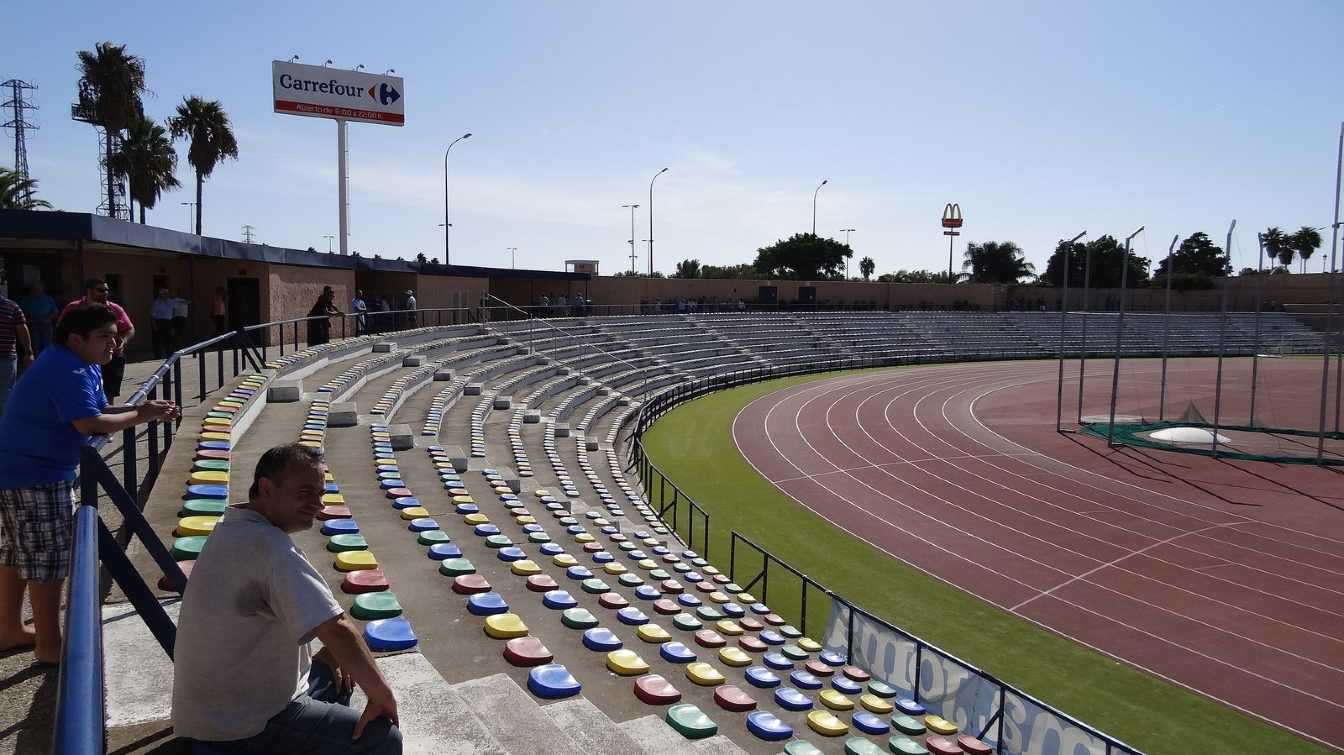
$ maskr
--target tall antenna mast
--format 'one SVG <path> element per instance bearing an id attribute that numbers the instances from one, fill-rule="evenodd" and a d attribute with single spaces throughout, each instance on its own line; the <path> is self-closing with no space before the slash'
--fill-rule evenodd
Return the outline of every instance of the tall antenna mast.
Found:
<path id="1" fill-rule="evenodd" d="M 10 79 L 0 84 L 10 97 L 0 107 L 9 108 L 10 119 L 0 126 L 14 131 L 14 168 L 22 181 L 31 178 L 29 171 L 26 144 L 26 129 L 38 130 L 38 126 L 25 118 L 25 111 L 38 109 L 27 93 L 37 89 L 36 85 L 17 79 Z M 31 188 L 25 192 L 25 199 L 31 199 Z"/>

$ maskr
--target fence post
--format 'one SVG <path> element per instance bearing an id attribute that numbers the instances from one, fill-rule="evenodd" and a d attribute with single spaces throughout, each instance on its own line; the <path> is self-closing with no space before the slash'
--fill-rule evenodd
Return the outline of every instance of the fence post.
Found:
<path id="1" fill-rule="evenodd" d="M 136 466 L 136 450 L 137 441 L 134 426 L 126 428 L 122 431 L 123 455 L 123 485 L 132 500 L 138 503 L 138 476 Z"/>
<path id="2" fill-rule="evenodd" d="M 730 559 L 729 576 L 731 581 L 736 581 L 735 570 L 735 560 L 736 542 L 738 535 L 735 530 L 730 530 Z"/>
<path id="3" fill-rule="evenodd" d="M 147 428 L 148 459 L 149 471 L 149 477 L 156 478 L 159 468 L 158 443 L 158 420 L 148 422 Z M 151 401 L 157 398 L 158 388 L 156 384 L 149 392 L 146 398 Z"/>
<path id="4" fill-rule="evenodd" d="M 924 647 L 923 643 L 917 641 L 916 662 L 916 666 L 913 684 L 914 688 L 912 692 L 913 698 L 917 703 L 920 698 L 920 685 L 922 670 L 922 658 Z"/>
<path id="5" fill-rule="evenodd" d="M 846 603 L 849 610 L 848 615 L 846 635 L 846 657 L 847 663 L 853 663 L 854 628 L 855 620 L 855 606 Z"/>
<path id="6" fill-rule="evenodd" d="M 806 637 L 807 631 L 807 607 L 808 589 L 809 583 L 808 579 L 804 575 L 802 586 L 801 611 L 801 625 L 800 630 Z"/>
<path id="7" fill-rule="evenodd" d="M 217 376 L 220 388 L 224 385 L 224 369 L 223 354 L 222 350 L 216 350 L 217 358 Z"/>

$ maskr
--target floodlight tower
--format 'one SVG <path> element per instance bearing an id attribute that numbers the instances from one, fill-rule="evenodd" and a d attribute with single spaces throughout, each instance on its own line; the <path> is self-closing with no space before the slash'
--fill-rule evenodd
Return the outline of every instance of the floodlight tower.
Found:
<path id="1" fill-rule="evenodd" d="M 37 130 L 38 126 L 25 120 L 25 111 L 36 110 L 37 106 L 30 101 L 26 93 L 37 90 L 36 85 L 17 79 L 10 79 L 0 85 L 9 90 L 10 98 L 0 106 L 11 109 L 9 120 L 0 126 L 14 131 L 14 169 L 22 181 L 30 178 L 26 147 L 26 129 Z M 31 189 L 26 189 L 24 199 L 31 199 Z"/>

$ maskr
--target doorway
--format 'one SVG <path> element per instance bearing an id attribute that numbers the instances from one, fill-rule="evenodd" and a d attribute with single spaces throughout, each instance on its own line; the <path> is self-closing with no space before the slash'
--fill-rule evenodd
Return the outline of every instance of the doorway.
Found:
<path id="1" fill-rule="evenodd" d="M 260 287 L 258 278 L 241 277 L 243 278 L 228 278 L 227 283 L 227 308 L 228 326 L 231 331 L 243 327 L 257 324 L 261 321 L 260 308 Z"/>

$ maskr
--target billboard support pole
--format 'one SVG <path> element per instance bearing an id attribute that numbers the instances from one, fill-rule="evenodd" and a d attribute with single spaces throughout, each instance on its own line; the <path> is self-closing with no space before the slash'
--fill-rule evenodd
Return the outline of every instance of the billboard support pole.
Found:
<path id="1" fill-rule="evenodd" d="M 348 183 L 347 168 L 347 121 L 343 119 L 336 119 L 337 133 L 338 167 L 339 241 L 339 251 L 342 256 L 348 255 L 348 202 L 347 189 Z"/>

